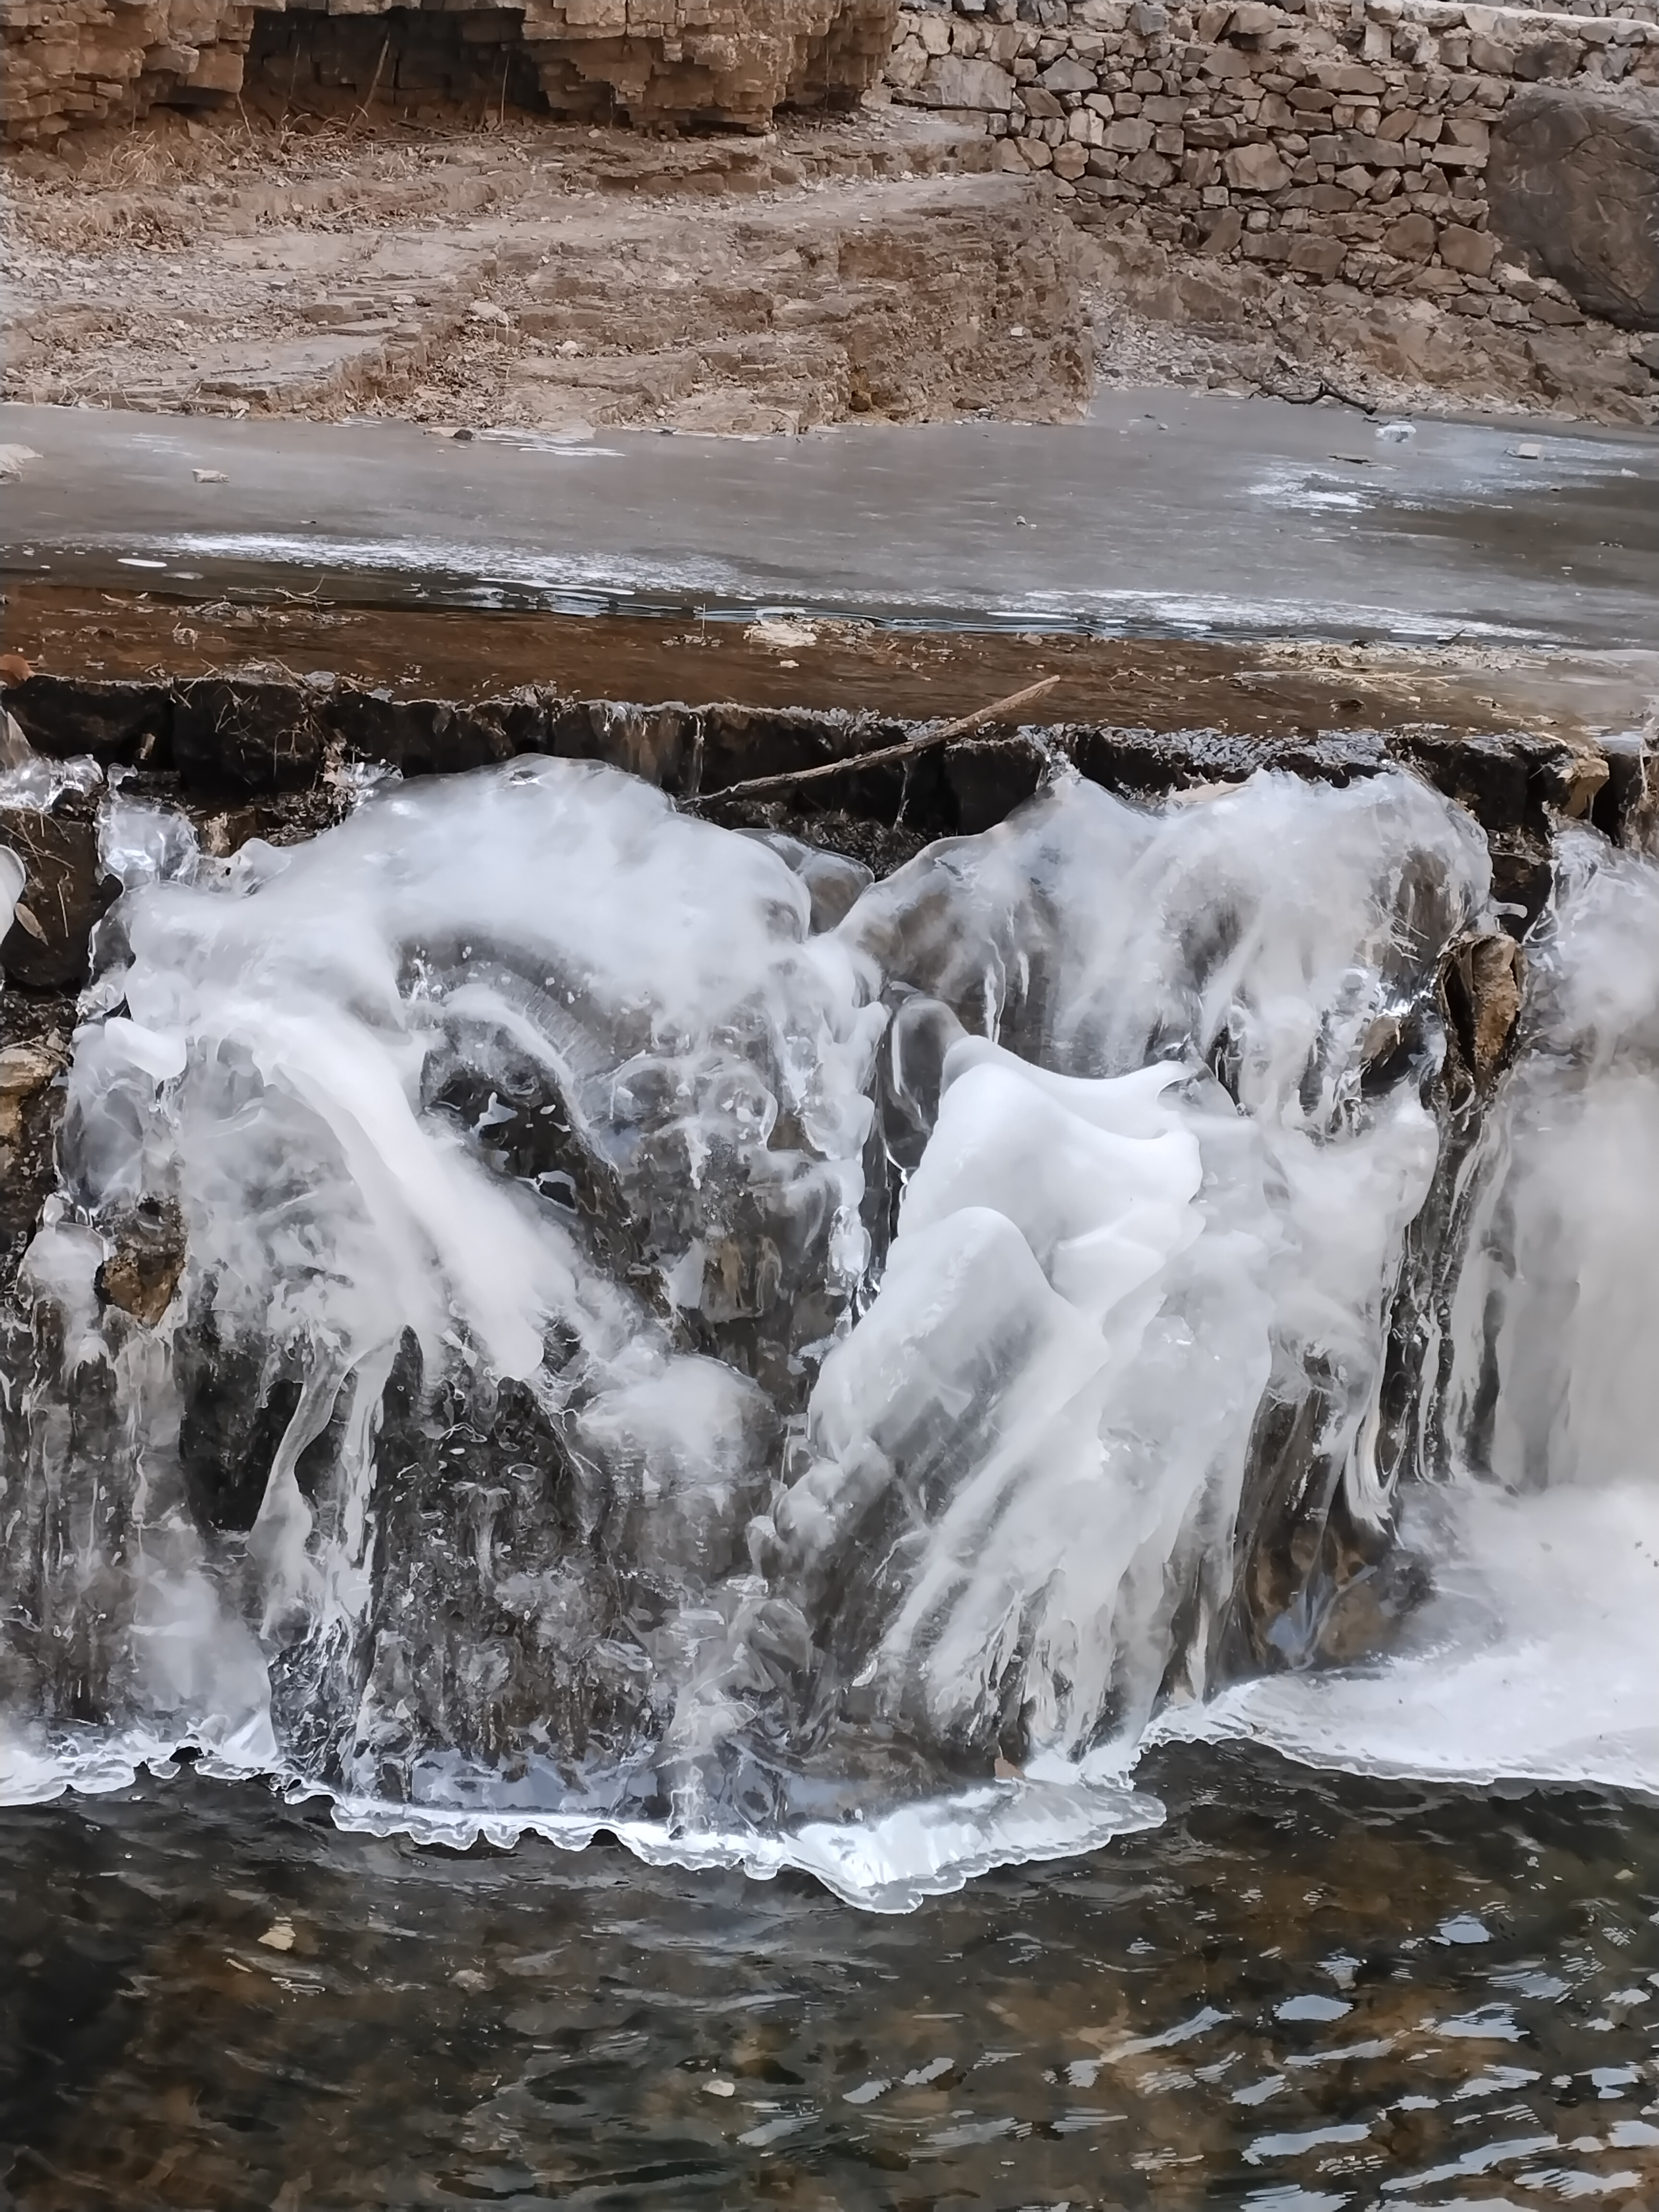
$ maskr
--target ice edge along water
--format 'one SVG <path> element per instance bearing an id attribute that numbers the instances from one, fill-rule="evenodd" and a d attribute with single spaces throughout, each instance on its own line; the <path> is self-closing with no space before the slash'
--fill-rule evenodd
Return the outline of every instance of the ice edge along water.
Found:
<path id="1" fill-rule="evenodd" d="M 1148 1741 L 1243 1733 L 1304 1759 L 1367 1771 L 1650 1785 L 1659 1741 L 1646 1718 L 1659 1543 L 1641 1438 L 1655 1432 L 1632 1305 L 1659 1228 L 1659 872 L 1577 831 L 1534 963 L 1520 1057 L 1473 1138 L 1441 1097 L 1437 973 L 1448 948 L 1492 925 L 1486 848 L 1462 812 L 1401 773 L 1330 789 L 1267 774 L 1226 794 L 1133 807 L 1066 774 L 999 830 L 933 847 L 887 881 L 791 841 L 716 830 L 615 770 L 536 760 L 417 787 L 389 781 L 312 844 L 205 861 L 181 820 L 110 793 L 103 843 L 127 894 L 103 927 L 70 1079 L 62 1191 L 25 1264 L 45 1346 L 10 1392 L 3 1474 L 0 1796 L 116 1785 L 188 1741 L 211 1767 L 328 1792 L 342 1825 L 456 1841 L 537 1832 L 574 1846 L 605 1828 L 648 1859 L 807 1870 L 854 1902 L 898 1910 L 995 1863 L 1076 1851 L 1159 1817 L 1133 1772 Z M 1318 1670 L 1316 1616 L 1279 1644 L 1291 1672 L 1239 1674 L 1238 1519 L 1267 1498 L 1317 1528 L 1334 1504 L 1375 1553 L 1397 1531 L 1434 1583 L 1387 1658 Z M 100 1298 L 98 1271 L 142 1208 L 176 1208 L 188 1253 L 178 1292 L 153 1328 Z M 1384 1419 L 1385 1376 L 1407 1345 L 1429 1419 Z M 1291 1437 L 1302 1457 L 1291 1493 L 1267 1480 Z"/>

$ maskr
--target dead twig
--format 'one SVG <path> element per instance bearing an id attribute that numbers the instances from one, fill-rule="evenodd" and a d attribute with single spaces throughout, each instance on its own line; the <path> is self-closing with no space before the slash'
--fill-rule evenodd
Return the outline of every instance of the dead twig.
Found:
<path id="1" fill-rule="evenodd" d="M 384 40 L 375 66 L 368 94 L 363 101 L 354 112 L 352 121 L 366 119 L 376 94 L 385 61 L 389 49 L 389 33 Z"/>
<path id="2" fill-rule="evenodd" d="M 812 767 L 746 780 L 682 802 L 693 806 L 731 799 L 753 798 L 840 775 L 914 757 L 925 751 L 963 737 L 1007 717 L 1047 694 L 1062 679 L 1054 674 L 975 712 L 902 743 L 846 757 Z"/>

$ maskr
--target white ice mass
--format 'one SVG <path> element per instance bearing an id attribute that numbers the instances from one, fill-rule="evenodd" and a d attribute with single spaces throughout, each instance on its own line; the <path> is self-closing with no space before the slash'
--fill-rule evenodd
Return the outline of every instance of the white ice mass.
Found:
<path id="1" fill-rule="evenodd" d="M 1231 791 L 1132 805 L 1066 773 L 998 830 L 931 847 L 887 880 L 787 838 L 722 831 L 612 769 L 544 758 L 422 785 L 388 781 L 311 843 L 207 860 L 178 817 L 110 795 L 103 848 L 126 893 L 105 922 L 74 1054 L 59 1193 L 25 1263 L 36 1344 L 0 1415 L 0 1797 L 106 1785 L 189 1743 L 214 1767 L 327 1791 L 348 1826 L 446 1837 L 615 1833 L 648 1857 L 807 1869 L 855 1902 L 896 1909 L 1002 1860 L 1066 1853 L 1158 1817 L 1134 1772 L 1150 1740 L 1246 1734 L 1304 1759 L 1381 1771 L 1656 1785 L 1659 1366 L 1644 1358 L 1644 1296 L 1659 1239 L 1659 869 L 1571 831 L 1510 1067 L 1488 1102 L 1449 1097 L 1439 975 L 1449 952 L 1496 927 L 1486 843 L 1463 812 L 1401 772 L 1328 788 L 1266 774 Z M 100 1274 L 136 1240 L 173 1257 L 155 1319 L 100 1296 Z M 1331 1626 L 1360 1588 L 1407 1592 L 1358 1656 Z"/>

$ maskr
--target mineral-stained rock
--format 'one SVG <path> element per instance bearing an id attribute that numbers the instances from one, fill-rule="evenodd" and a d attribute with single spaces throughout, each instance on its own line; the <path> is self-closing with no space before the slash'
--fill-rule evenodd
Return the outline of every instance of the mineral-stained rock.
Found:
<path id="1" fill-rule="evenodd" d="M 0 1303 L 10 1290 L 17 1262 L 37 1224 L 40 1210 L 55 1182 L 55 1138 L 64 1092 L 54 1085 L 67 1060 L 66 1032 L 73 1018 L 73 1005 L 61 1002 L 20 1006 L 15 992 L 0 1000 L 0 1036 L 10 1039 L 0 1049 Z M 62 1027 L 49 1026 L 55 1013 L 62 1018 Z M 23 1026 L 34 1033 L 20 1036 Z"/>
<path id="2" fill-rule="evenodd" d="M 24 1134 L 26 1108 L 52 1081 L 63 1064 L 64 1055 L 61 1048 L 41 1039 L 0 1048 L 0 1179 L 9 1175 L 14 1164 L 14 1157 Z"/>
<path id="3" fill-rule="evenodd" d="M 1491 228 L 1510 251 L 1526 254 L 1560 283 L 1584 311 L 1627 328 L 1659 328 L 1659 100 L 1653 94 L 1540 85 L 1520 94 L 1506 106 L 1494 135 L 1488 179 Z"/>
<path id="4" fill-rule="evenodd" d="M 1448 1081 L 1455 1103 L 1470 1089 L 1482 1095 L 1487 1093 L 1508 1058 L 1521 1010 L 1524 963 L 1520 946 L 1507 933 L 1490 933 L 1471 936 L 1454 947 L 1440 978 L 1442 1002 L 1448 1033 Z"/>
<path id="5" fill-rule="evenodd" d="M 96 1293 L 105 1304 L 117 1306 L 149 1328 L 160 1321 L 172 1301 L 185 1266 L 186 1249 L 184 1225 L 178 1207 L 171 1201 L 148 1197 L 107 1224 L 115 1247 L 99 1269 L 95 1279 Z"/>

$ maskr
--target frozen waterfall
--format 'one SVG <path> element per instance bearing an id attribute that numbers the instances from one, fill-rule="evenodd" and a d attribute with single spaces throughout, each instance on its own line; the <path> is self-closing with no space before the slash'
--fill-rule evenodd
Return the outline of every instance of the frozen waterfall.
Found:
<path id="1" fill-rule="evenodd" d="M 112 1785 L 189 1746 L 206 1768 L 328 1794 L 343 1824 L 449 1840 L 612 1832 L 647 1857 L 809 1869 L 855 1902 L 897 1909 L 997 1862 L 1071 1851 L 1159 1816 L 1134 1771 L 1150 1739 L 1250 1733 L 1298 1757 L 1364 1770 L 1659 1785 L 1650 1687 L 1659 1655 L 1659 1368 L 1644 1357 L 1659 1234 L 1659 867 L 1568 830 L 1512 1044 L 1478 1066 L 1449 1030 L 1449 975 L 1517 975 L 1474 821 L 1404 772 L 1323 787 L 1279 775 L 1143 806 L 1063 773 L 1000 828 L 931 847 L 888 879 L 783 836 L 717 830 L 615 769 L 539 758 L 452 779 L 381 782 L 309 844 L 205 858 L 182 818 L 110 793 L 100 834 L 125 895 L 100 926 L 70 1078 L 59 1191 L 24 1263 L 33 1349 L 0 1402 L 0 1799 Z"/>

